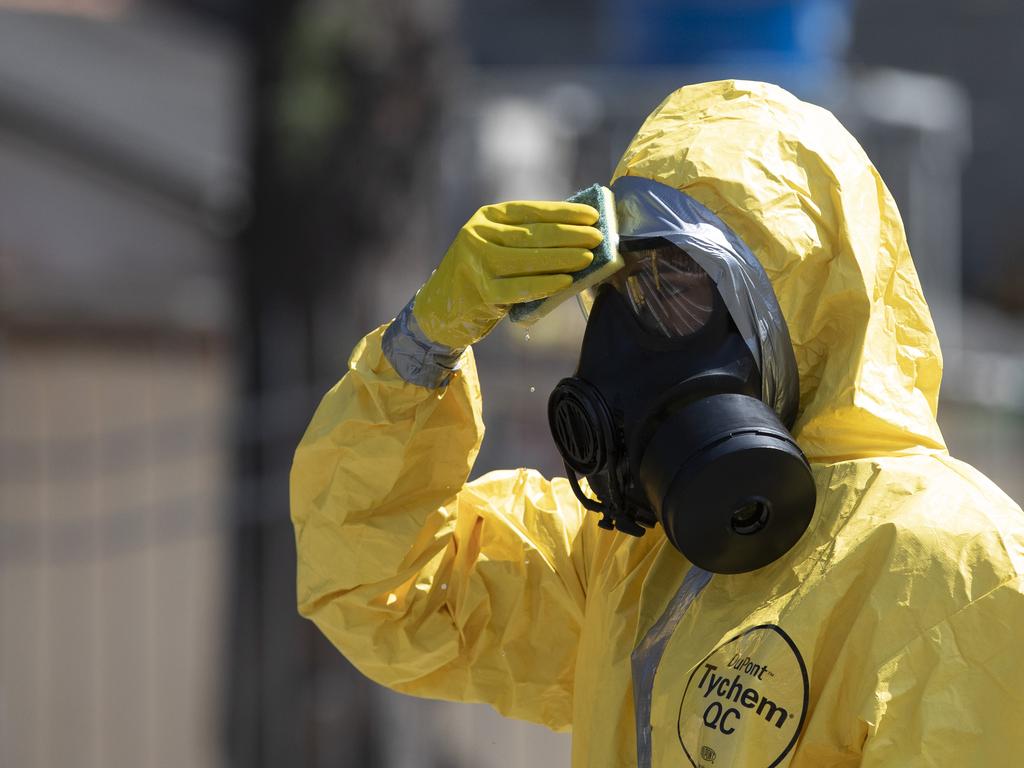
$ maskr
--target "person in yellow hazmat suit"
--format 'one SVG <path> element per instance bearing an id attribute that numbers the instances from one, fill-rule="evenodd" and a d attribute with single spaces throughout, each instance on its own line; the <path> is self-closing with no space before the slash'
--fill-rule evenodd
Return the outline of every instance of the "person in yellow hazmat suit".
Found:
<path id="1" fill-rule="evenodd" d="M 297 542 L 299 608 L 368 677 L 405 694 L 490 704 L 504 714 L 573 733 L 573 766 L 1011 766 L 1024 755 L 1024 668 L 1018 653 L 1024 630 L 1024 521 L 1020 508 L 979 472 L 949 455 L 935 418 L 942 367 L 939 346 L 893 199 L 861 148 L 831 114 L 766 83 L 726 81 L 684 87 L 669 96 L 645 121 L 615 170 L 613 187 L 626 267 L 595 292 L 578 372 L 566 381 L 552 421 L 568 477 L 549 480 L 528 469 L 497 471 L 466 482 L 483 437 L 480 390 L 470 345 L 490 331 L 511 304 L 564 291 L 602 242 L 594 207 L 568 203 L 509 203 L 484 207 L 462 229 L 436 271 L 401 315 L 357 344 L 344 377 L 323 399 L 294 457 L 291 502 Z M 745 507 L 725 509 L 739 487 Z M 600 360 L 617 357 L 617 379 Z"/>

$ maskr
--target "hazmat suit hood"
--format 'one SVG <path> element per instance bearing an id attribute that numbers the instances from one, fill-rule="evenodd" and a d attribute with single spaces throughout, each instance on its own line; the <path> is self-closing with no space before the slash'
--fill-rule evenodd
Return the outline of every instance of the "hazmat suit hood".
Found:
<path id="1" fill-rule="evenodd" d="M 810 462 L 827 463 L 858 458 L 946 451 L 935 417 L 942 365 L 937 336 L 911 258 L 902 222 L 894 200 L 858 143 L 828 111 L 801 101 L 781 88 L 765 83 L 729 80 L 682 87 L 664 100 L 644 122 L 621 159 L 612 177 L 638 176 L 675 188 L 710 210 L 752 251 L 769 277 L 789 330 L 799 372 L 799 410 L 792 432 Z"/>

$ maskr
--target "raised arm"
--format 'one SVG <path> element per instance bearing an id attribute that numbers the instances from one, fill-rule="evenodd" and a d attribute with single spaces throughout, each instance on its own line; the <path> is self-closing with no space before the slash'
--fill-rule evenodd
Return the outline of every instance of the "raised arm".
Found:
<path id="1" fill-rule="evenodd" d="M 581 509 L 564 479 L 549 482 L 531 470 L 499 471 L 466 484 L 483 435 L 479 387 L 471 350 L 460 349 L 493 328 L 508 303 L 546 296 L 566 286 L 564 271 L 589 263 L 587 244 L 594 246 L 591 208 L 554 203 L 547 213 L 533 204 L 508 204 L 528 207 L 478 215 L 480 226 L 460 234 L 480 255 L 451 259 L 460 238 L 414 302 L 389 327 L 370 334 L 354 350 L 346 376 L 324 397 L 296 453 L 291 478 L 291 506 L 298 547 L 298 606 L 362 672 L 382 684 L 413 695 L 489 703 L 505 714 L 563 729 L 570 725 L 575 655 L 586 595 Z M 507 224 L 513 215 L 545 217 L 542 238 L 530 223 Z M 496 240 L 555 245 L 547 248 L 494 244 Z M 575 216 L 579 224 L 552 221 Z"/>

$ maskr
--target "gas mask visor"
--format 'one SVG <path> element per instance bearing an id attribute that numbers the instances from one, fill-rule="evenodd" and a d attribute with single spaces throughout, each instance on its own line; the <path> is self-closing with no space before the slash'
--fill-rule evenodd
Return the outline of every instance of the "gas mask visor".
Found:
<path id="1" fill-rule="evenodd" d="M 663 238 L 631 239 L 620 244 L 620 250 L 625 266 L 606 281 L 624 296 L 642 326 L 651 332 L 668 339 L 684 338 L 700 330 L 709 320 L 714 307 L 714 285 L 709 275 L 691 256 L 675 244 Z M 598 289 L 595 285 L 577 295 L 585 317 L 589 318 Z"/>

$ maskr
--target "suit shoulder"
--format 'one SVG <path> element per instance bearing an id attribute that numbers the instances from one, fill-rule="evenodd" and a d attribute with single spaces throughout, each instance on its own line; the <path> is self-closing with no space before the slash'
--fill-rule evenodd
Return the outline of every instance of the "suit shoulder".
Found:
<path id="1" fill-rule="evenodd" d="M 878 459 L 836 469 L 829 494 L 824 494 L 820 511 L 830 521 L 819 534 L 820 545 L 827 553 L 815 570 L 837 606 L 856 614 L 856 622 L 873 628 L 877 653 L 883 657 L 994 591 L 1020 590 L 1024 581 L 1024 516 L 1019 507 L 982 475 L 965 464 L 946 457 L 922 456 Z"/>

